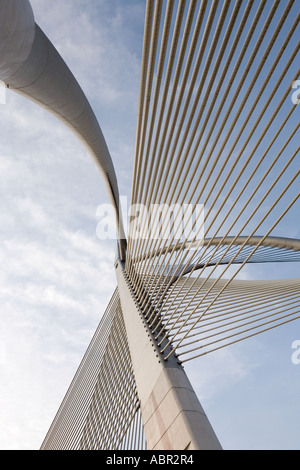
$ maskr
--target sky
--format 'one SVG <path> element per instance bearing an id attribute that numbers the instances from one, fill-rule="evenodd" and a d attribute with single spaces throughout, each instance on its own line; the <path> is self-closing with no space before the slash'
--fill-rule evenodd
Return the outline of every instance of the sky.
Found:
<path id="1" fill-rule="evenodd" d="M 16 94 L 6 92 L 6 103 L 0 105 L 1 134 L 0 159 L 0 300 L 1 308 L 0 359 L 0 449 L 38 449 L 52 421 L 116 285 L 113 263 L 116 249 L 114 240 L 101 240 L 97 237 L 98 207 L 109 200 L 99 171 L 82 145 L 70 131 L 46 111 Z M 141 0 L 31 0 L 36 21 L 64 58 L 85 92 L 97 116 L 115 165 L 121 195 L 130 197 L 145 9 L 145 2 Z M 293 344 L 300 339 L 300 320 L 283 327 L 186 364 L 185 368 L 224 449 L 300 449 L 300 404 L 300 364 L 293 362 Z M 299 277 L 299 265 L 272 267 L 271 277 Z M 246 267 L 243 276 L 264 278 L 266 273 L 264 266 Z M 289 224 L 287 236 L 296 236 L 297 230 Z"/>

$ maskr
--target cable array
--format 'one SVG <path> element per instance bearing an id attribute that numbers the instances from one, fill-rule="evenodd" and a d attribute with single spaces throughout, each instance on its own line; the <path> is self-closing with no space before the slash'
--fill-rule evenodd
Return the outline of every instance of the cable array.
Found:
<path id="1" fill-rule="evenodd" d="M 295 1 L 230 1 L 172 1 L 155 0 L 147 2 L 132 192 L 132 209 L 128 232 L 126 271 L 145 319 L 157 334 L 157 341 L 162 335 L 173 343 L 172 352 L 180 355 L 189 338 L 195 339 L 194 328 L 204 328 L 206 319 L 221 307 L 221 300 L 236 290 L 236 278 L 246 263 L 277 262 L 299 262 L 299 243 L 296 239 L 289 248 L 274 245 L 274 239 L 281 233 L 286 241 L 284 224 L 288 214 L 296 214 L 299 195 L 299 128 L 297 100 L 293 99 L 293 84 L 299 77 L 299 9 Z M 255 324 L 251 334 L 280 324 L 292 320 L 281 312 L 282 320 L 265 323 L 265 316 L 253 313 Z M 270 288 L 262 282 L 252 285 L 253 295 L 263 303 L 265 290 Z M 281 282 L 285 289 L 295 289 L 295 280 Z M 242 319 L 235 318 L 232 328 L 238 328 Z M 299 312 L 299 304 L 293 304 L 292 312 Z M 279 280 L 270 289 L 281 289 Z M 245 293 L 250 288 L 245 281 Z M 215 331 L 217 342 L 220 329 Z M 251 312 L 252 299 L 248 298 Z"/>
<path id="2" fill-rule="evenodd" d="M 191 279 L 183 285 L 182 279 L 177 285 L 162 309 L 160 321 L 152 326 L 160 345 L 168 338 L 162 349 L 163 353 L 168 345 L 172 344 L 172 350 L 166 357 L 175 352 L 182 362 L 187 361 L 261 333 L 296 319 L 300 318 L 300 302 L 299 279 L 291 279 L 283 281 L 253 281 L 233 280 L 226 287 L 226 280 L 221 280 L 217 282 L 213 280 L 199 279 L 195 282 Z M 170 310 L 168 304 L 173 304 Z"/>
<path id="3" fill-rule="evenodd" d="M 300 262 L 300 240 L 274 237 L 267 237 L 263 241 L 253 253 L 253 246 L 260 242 L 262 237 L 220 237 L 213 239 L 204 239 L 200 247 L 198 242 L 179 244 L 176 249 L 174 255 L 180 248 L 181 252 L 181 259 L 174 261 L 170 260 L 167 266 L 163 264 L 159 266 L 160 274 L 166 272 L 170 273 L 168 279 L 175 283 L 177 278 L 205 267 L 206 268 L 219 264 L 221 265 L 230 263 L 235 264 L 242 264 L 247 258 L 247 263 L 267 263 L 274 262 L 278 263 L 287 262 Z M 141 269 L 145 260 L 145 256 L 136 261 L 136 269 Z M 190 264 L 184 264 L 185 255 L 187 251 L 191 251 Z M 153 282 L 149 275 L 144 277 L 143 282 L 144 286 Z M 146 254 L 147 259 L 157 256 L 155 252 Z M 164 250 L 173 251 L 172 245 Z M 227 250 L 228 245 L 231 247 Z M 173 276 L 174 272 L 177 275 Z M 166 277 L 163 281 L 166 282 Z"/>
<path id="4" fill-rule="evenodd" d="M 239 280 L 240 271 L 249 263 L 298 263 L 300 259 L 300 240 L 286 237 L 286 224 L 291 217 L 298 218 L 297 207 L 299 196 L 299 101 L 292 90 L 299 77 L 299 4 L 294 0 L 147 0 L 146 10 L 129 226 L 125 268 L 135 299 L 164 360 L 175 354 L 179 362 L 185 362 L 300 318 L 300 300 L 299 279 L 271 280 Z M 42 449 L 146 449 L 146 445 L 138 397 L 118 289 L 116 289 L 42 445 Z"/>
<path id="5" fill-rule="evenodd" d="M 62 403 L 42 445 L 42 449 L 102 450 L 131 449 L 142 450 L 146 448 L 146 444 L 142 424 L 139 403 L 123 317 L 120 304 L 118 290 L 116 289 L 95 333 Z"/>

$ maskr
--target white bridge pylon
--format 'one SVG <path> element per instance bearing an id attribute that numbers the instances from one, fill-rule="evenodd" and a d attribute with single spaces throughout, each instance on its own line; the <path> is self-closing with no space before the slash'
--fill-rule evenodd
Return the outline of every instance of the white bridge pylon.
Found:
<path id="1" fill-rule="evenodd" d="M 0 79 L 8 89 L 27 97 L 54 114 L 72 130 L 86 147 L 99 169 L 116 213 L 118 257 L 115 264 L 117 287 L 43 443 L 41 449 L 222 449 L 183 368 L 183 363 L 300 318 L 299 279 L 243 280 L 239 278 L 240 271 L 250 263 L 299 262 L 300 240 L 290 238 L 284 229 L 287 215 L 298 221 L 299 199 L 299 130 L 294 85 L 299 78 L 299 2 L 292 0 L 259 1 L 229 0 L 145 0 L 145 23 L 131 197 L 131 205 L 181 207 L 187 205 L 193 208 L 187 220 L 179 221 L 176 212 L 171 222 L 171 235 L 166 237 L 163 223 L 158 237 L 137 237 L 134 224 L 130 224 L 125 238 L 116 172 L 96 116 L 75 78 L 53 45 L 36 23 L 29 0 L 0 0 Z M 199 203 L 205 208 L 200 221 L 193 218 Z M 146 223 L 140 227 L 142 234 L 147 232 Z"/>

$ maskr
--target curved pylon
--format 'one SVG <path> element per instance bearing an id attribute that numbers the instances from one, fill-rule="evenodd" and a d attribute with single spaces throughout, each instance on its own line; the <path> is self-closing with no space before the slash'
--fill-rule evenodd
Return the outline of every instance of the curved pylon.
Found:
<path id="1" fill-rule="evenodd" d="M 35 22 L 31 6 L 29 0 L 1 0 L 0 21 L 1 40 L 0 53 L 0 79 L 5 83 L 6 87 L 30 99 L 49 111 L 62 121 L 76 134 L 86 147 L 100 169 L 111 201 L 115 208 L 118 229 L 119 245 L 121 258 L 125 260 L 126 242 L 122 220 L 119 208 L 119 196 L 117 180 L 112 160 L 99 124 L 97 119 L 83 91 L 72 73 L 58 52 L 40 28 Z"/>

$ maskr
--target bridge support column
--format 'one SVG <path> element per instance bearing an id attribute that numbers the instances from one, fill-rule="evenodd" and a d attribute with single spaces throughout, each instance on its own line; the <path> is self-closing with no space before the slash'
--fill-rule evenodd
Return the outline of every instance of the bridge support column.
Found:
<path id="1" fill-rule="evenodd" d="M 182 366 L 177 361 L 172 355 L 166 362 L 162 357 L 150 330 L 139 309 L 124 269 L 123 263 L 119 260 L 115 264 L 120 297 L 128 338 L 129 347 L 134 368 L 136 383 L 141 405 L 141 411 L 148 449 L 155 450 L 208 450 L 212 449 L 220 450 L 221 446 Z"/>

